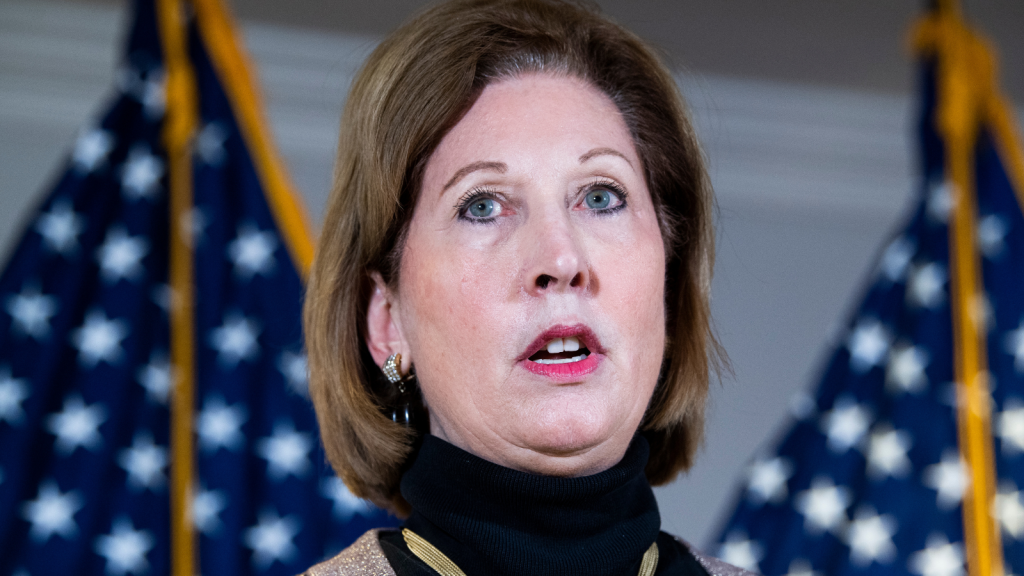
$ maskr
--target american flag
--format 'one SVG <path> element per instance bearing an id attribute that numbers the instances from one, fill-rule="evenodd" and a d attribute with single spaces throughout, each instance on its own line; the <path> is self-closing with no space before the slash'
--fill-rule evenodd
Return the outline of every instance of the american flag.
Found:
<path id="1" fill-rule="evenodd" d="M 940 2 L 915 26 L 913 38 L 920 61 L 921 102 L 917 130 L 921 176 L 916 205 L 908 220 L 881 252 L 865 293 L 834 350 L 813 395 L 799 396 L 792 404 L 793 420 L 779 442 L 751 461 L 734 509 L 717 538 L 717 553 L 725 560 L 769 575 L 912 574 L 923 576 L 1024 574 L 1024 341 L 1024 215 L 1024 159 L 1009 108 L 996 89 L 994 60 L 983 42 L 965 24 L 953 2 Z"/>
<path id="2" fill-rule="evenodd" d="M 51 574 L 169 574 L 192 574 L 294 574 L 342 548 L 368 529 L 396 521 L 348 492 L 326 464 L 308 394 L 300 317 L 303 279 L 312 245 L 295 198 L 260 124 L 259 107 L 226 14 L 215 1 L 137 0 L 113 102 L 97 122 L 82 131 L 55 186 L 33 216 L 0 279 L 0 574 L 21 576 Z M 172 286 L 171 249 L 176 232 L 189 249 L 192 301 L 183 316 L 193 335 L 184 345 L 194 354 L 190 378 L 173 362 L 173 317 L 183 295 Z M 193 118 L 185 213 L 172 219 L 174 159 L 168 154 L 167 123 L 176 114 Z M 171 433 L 177 386 L 190 379 L 194 400 L 184 416 L 187 444 L 193 448 L 190 462 L 177 461 Z M 168 92 L 167 35 L 178 24 L 184 64 L 193 81 L 185 98 Z M 190 518 L 184 539 L 192 543 L 192 558 L 181 558 L 172 549 L 173 518 Z M 192 474 L 183 506 L 173 499 L 175 471 L 191 469 Z M 187 21 L 164 21 L 170 13 L 194 15 Z M 190 101 L 194 110 L 173 109 Z"/>

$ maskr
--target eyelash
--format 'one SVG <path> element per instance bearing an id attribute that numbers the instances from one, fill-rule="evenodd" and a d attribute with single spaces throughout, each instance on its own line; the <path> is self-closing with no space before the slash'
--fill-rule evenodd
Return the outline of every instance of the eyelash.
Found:
<path id="1" fill-rule="evenodd" d="M 466 218 L 466 212 L 471 204 L 481 199 L 490 199 L 498 202 L 502 201 L 502 196 L 487 188 L 473 188 L 465 193 L 458 201 L 455 206 L 457 216 L 460 220 L 464 220 L 480 224 L 491 223 L 497 217 L 481 218 Z M 590 210 L 598 215 L 606 215 L 619 211 L 627 206 L 628 193 L 616 182 L 609 180 L 600 180 L 591 183 L 581 188 L 579 193 L 584 195 L 596 189 L 604 188 L 609 190 L 619 197 L 620 203 L 616 206 L 604 209 Z"/>

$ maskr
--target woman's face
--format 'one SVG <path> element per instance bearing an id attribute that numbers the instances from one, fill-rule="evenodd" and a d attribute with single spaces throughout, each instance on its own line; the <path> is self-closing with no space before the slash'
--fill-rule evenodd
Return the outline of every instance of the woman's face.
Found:
<path id="1" fill-rule="evenodd" d="M 401 352 L 414 366 L 430 415 L 432 433 L 485 459 L 511 468 L 549 475 L 580 476 L 606 469 L 621 459 L 642 418 L 656 384 L 665 345 L 664 293 L 665 255 L 657 219 L 633 140 L 619 111 L 606 95 L 580 79 L 533 73 L 489 85 L 429 158 L 402 256 L 398 294 L 390 294 L 378 284 L 369 312 L 371 347 L 380 364 L 390 352 Z"/>

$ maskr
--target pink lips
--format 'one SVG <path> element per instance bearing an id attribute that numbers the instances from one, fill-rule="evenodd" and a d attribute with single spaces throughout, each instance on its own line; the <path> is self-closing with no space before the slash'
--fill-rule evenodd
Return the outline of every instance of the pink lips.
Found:
<path id="1" fill-rule="evenodd" d="M 604 356 L 604 351 L 597 337 L 589 327 L 581 324 L 569 326 L 562 325 L 550 328 L 537 337 L 520 357 L 519 360 L 527 370 L 535 374 L 547 377 L 560 382 L 573 382 L 594 372 Z M 532 361 L 529 358 L 545 347 L 549 341 L 555 338 L 566 338 L 575 337 L 591 352 L 585 359 L 575 362 L 556 364 L 543 364 Z"/>

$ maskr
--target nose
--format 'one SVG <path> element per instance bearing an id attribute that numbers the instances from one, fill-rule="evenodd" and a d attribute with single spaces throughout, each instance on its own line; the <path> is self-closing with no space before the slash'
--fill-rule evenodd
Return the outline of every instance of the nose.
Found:
<path id="1" fill-rule="evenodd" d="M 526 290 L 534 295 L 575 290 L 586 291 L 592 288 L 592 276 L 585 248 L 572 227 L 568 215 L 564 213 L 539 220 L 533 228 L 527 231 L 528 244 L 525 275 Z"/>

